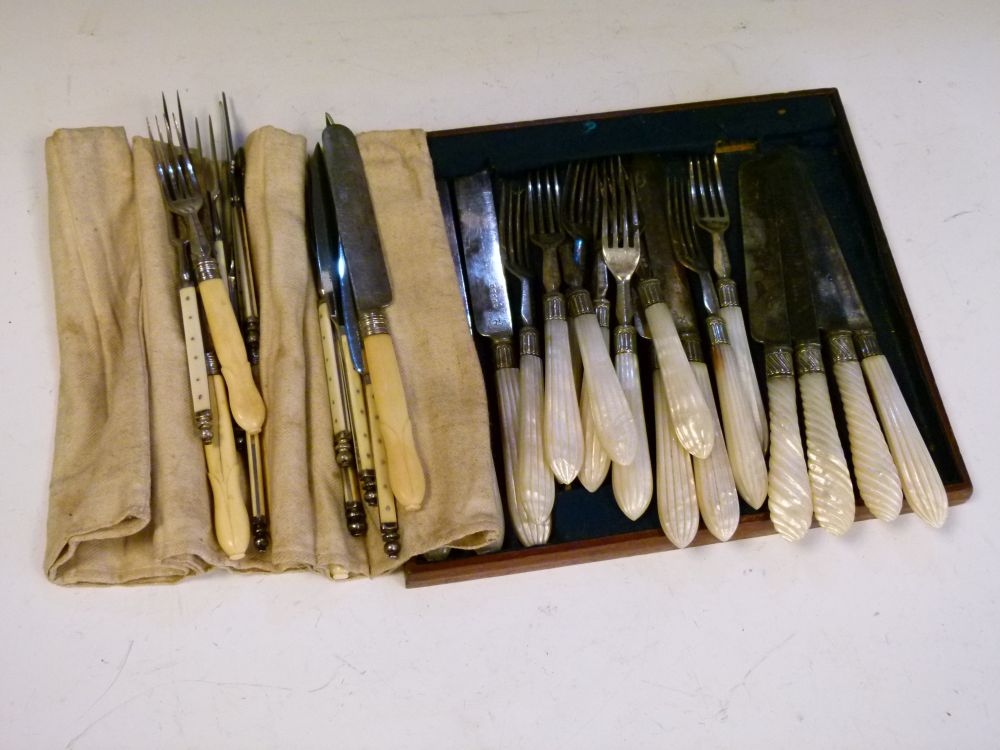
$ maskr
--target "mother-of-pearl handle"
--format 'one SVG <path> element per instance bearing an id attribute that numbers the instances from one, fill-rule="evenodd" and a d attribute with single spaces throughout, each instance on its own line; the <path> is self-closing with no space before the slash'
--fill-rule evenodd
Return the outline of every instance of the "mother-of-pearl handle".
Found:
<path id="1" fill-rule="evenodd" d="M 732 347 L 738 360 L 741 379 L 751 406 L 751 412 L 763 453 L 767 452 L 769 439 L 768 426 L 758 380 L 754 371 L 743 314 L 739 305 L 735 282 L 731 279 L 720 279 L 718 283 L 718 291 L 721 305 L 719 313 L 725 322 Z"/>
<path id="2" fill-rule="evenodd" d="M 876 518 L 887 522 L 896 519 L 901 511 L 903 496 L 900 479 L 871 402 L 854 346 L 851 331 L 841 331 L 830 334 L 829 341 L 834 373 L 846 420 L 854 473 L 861 499 Z"/>
<path id="3" fill-rule="evenodd" d="M 769 490 L 768 504 L 772 523 L 779 534 L 790 540 L 800 539 L 811 526 L 813 510 L 809 479 L 800 434 L 791 349 L 787 347 L 776 347 L 766 351 L 767 385 L 769 400 L 770 445 Z"/>
<path id="4" fill-rule="evenodd" d="M 611 464 L 611 460 L 604 448 L 597 433 L 592 408 L 587 379 L 583 376 L 580 393 L 580 408 L 584 439 L 584 460 L 578 477 L 582 485 L 590 492 L 594 492 L 604 483 Z M 606 351 L 609 347 L 610 335 L 609 327 L 598 317 L 600 328 Z M 576 335 L 571 339 L 576 342 Z M 577 343 L 576 350 L 580 351 Z"/>
<path id="5" fill-rule="evenodd" d="M 708 316 L 707 325 L 727 447 L 738 492 L 751 507 L 758 509 L 762 506 L 767 494 L 767 466 L 761 448 L 754 421 L 753 408 L 742 377 L 737 353 L 729 342 L 727 326 L 719 316 Z"/>
<path id="6" fill-rule="evenodd" d="M 635 329 L 631 326 L 620 326 L 615 330 L 616 348 L 616 372 L 636 422 L 639 438 L 637 450 L 633 461 L 627 465 L 612 463 L 612 481 L 613 493 L 620 509 L 631 520 L 637 520 L 647 509 L 652 499 L 653 481 L 648 441 L 646 431 L 638 363 L 638 358 L 635 352 Z"/>
<path id="7" fill-rule="evenodd" d="M 571 484 L 578 474 L 583 462 L 584 449 L 582 425 L 572 366 L 568 326 L 565 313 L 565 300 L 559 292 L 546 294 L 544 302 L 545 316 L 544 330 L 545 334 L 544 433 L 543 437 L 546 460 L 556 479 L 564 485 Z"/>
<path id="8" fill-rule="evenodd" d="M 534 523 L 543 523 L 551 515 L 555 495 L 554 478 L 544 456 L 543 439 L 543 384 L 542 361 L 538 353 L 538 332 L 533 327 L 523 327 L 520 336 L 521 355 L 520 360 L 520 389 L 518 409 L 516 494 L 519 508 L 525 520 Z"/>
<path id="9" fill-rule="evenodd" d="M 656 442 L 656 494 L 658 515 L 662 531 L 676 548 L 686 547 L 694 538 L 698 530 L 699 516 L 695 483 L 691 457 L 678 442 L 671 423 L 664 386 L 657 374 L 653 378 L 654 413 Z"/>
<path id="10" fill-rule="evenodd" d="M 711 412 L 715 434 L 714 449 L 707 459 L 692 458 L 699 507 L 706 526 L 710 533 L 721 541 L 726 541 L 732 537 L 738 525 L 740 517 L 739 501 L 729 458 L 716 410 L 707 366 L 701 361 L 692 361 L 691 365 L 700 389 L 708 403 L 712 403 Z"/>
<path id="11" fill-rule="evenodd" d="M 913 512 L 934 528 L 942 526 L 948 515 L 948 497 L 939 473 L 901 392 L 885 356 L 879 352 L 873 333 L 858 334 L 858 347 L 861 358 L 861 365 L 868 382 L 890 450 L 901 478 L 904 495 Z"/>

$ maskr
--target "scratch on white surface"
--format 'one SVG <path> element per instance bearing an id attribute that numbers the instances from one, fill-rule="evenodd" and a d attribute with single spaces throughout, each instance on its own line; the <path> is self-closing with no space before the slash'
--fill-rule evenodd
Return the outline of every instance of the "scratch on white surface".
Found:
<path id="1" fill-rule="evenodd" d="M 792 633 L 780 643 L 775 645 L 767 651 L 753 664 L 746 671 L 741 680 L 731 687 L 721 705 L 717 715 L 720 719 L 725 720 L 728 716 L 728 709 L 735 692 L 741 687 L 746 687 L 748 681 L 752 674 L 767 660 L 778 651 L 785 647 L 796 635 Z"/>
<path id="2" fill-rule="evenodd" d="M 127 648 L 117 667 L 116 672 L 112 680 L 100 695 L 92 703 L 81 716 L 87 713 L 103 699 L 117 682 L 123 671 L 129 658 L 132 649 L 134 645 L 134 640 L 130 640 Z"/>
<path id="3" fill-rule="evenodd" d="M 955 213 L 945 218 L 942 223 L 946 223 L 951 221 L 959 217 L 970 214 L 979 212 L 977 209 L 970 209 Z"/>

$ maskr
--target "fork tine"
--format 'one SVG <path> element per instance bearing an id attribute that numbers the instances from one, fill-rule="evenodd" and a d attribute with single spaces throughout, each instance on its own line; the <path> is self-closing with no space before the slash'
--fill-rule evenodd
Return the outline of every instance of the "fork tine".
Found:
<path id="1" fill-rule="evenodd" d="M 719 202 L 720 215 L 728 220 L 728 208 L 725 197 L 723 183 L 720 170 L 718 158 L 717 154 L 713 154 L 712 159 L 714 168 L 715 178 Z"/>
<path id="2" fill-rule="evenodd" d="M 536 178 L 535 172 L 528 174 L 527 187 L 527 232 L 532 235 L 536 233 L 534 212 L 537 201 L 535 194 L 536 186 L 535 182 Z"/>
<path id="3" fill-rule="evenodd" d="M 694 219 L 692 211 L 692 207 L 688 204 L 686 212 L 681 205 L 678 212 L 679 216 L 679 220 L 682 230 L 684 241 L 689 248 L 691 252 L 699 252 L 698 240 L 694 228 Z"/>
<path id="4" fill-rule="evenodd" d="M 711 215 L 716 216 L 720 214 L 720 209 L 717 192 L 717 188 L 718 184 L 712 174 L 709 159 L 706 157 L 699 162 L 699 169 L 703 163 L 705 172 L 705 184 L 707 193 L 709 197 L 709 203 L 711 211 Z"/>
<path id="5" fill-rule="evenodd" d="M 150 121 L 146 118 L 147 130 L 154 154 L 156 170 L 164 197 L 169 200 L 172 194 L 163 167 L 163 159 L 158 142 L 153 136 Z"/>
<path id="6" fill-rule="evenodd" d="M 181 141 L 180 146 L 183 159 L 182 169 L 186 171 L 188 178 L 188 184 L 191 192 L 201 194 L 200 186 L 195 169 L 188 142 L 186 138 L 183 134 L 183 125 L 181 125 Z"/>
<path id="7" fill-rule="evenodd" d="M 177 197 L 179 193 L 179 187 L 175 170 L 170 143 L 157 150 L 160 154 L 160 163 L 161 167 L 165 173 L 170 189 L 170 196 L 172 200 Z M 158 118 L 154 116 L 154 122 L 156 126 L 158 140 L 162 145 L 164 142 Z"/>
<path id="8" fill-rule="evenodd" d="M 561 185 L 558 171 L 555 167 L 551 167 L 548 171 L 550 182 L 550 193 L 548 202 L 549 232 L 559 232 L 558 214 L 561 198 Z"/>

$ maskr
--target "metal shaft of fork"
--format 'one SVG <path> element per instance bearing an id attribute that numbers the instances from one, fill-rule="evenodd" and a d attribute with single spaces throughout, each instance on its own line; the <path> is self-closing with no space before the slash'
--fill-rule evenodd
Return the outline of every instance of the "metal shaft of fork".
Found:
<path id="1" fill-rule="evenodd" d="M 207 237 L 196 213 L 192 212 L 183 214 L 194 236 L 199 256 L 195 264 L 198 281 L 203 282 L 220 277 L 219 266 Z"/>

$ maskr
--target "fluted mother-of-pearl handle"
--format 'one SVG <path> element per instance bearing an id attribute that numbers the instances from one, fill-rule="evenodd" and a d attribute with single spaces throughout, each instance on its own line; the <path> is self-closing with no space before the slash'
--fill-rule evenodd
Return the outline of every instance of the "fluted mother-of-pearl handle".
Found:
<path id="1" fill-rule="evenodd" d="M 714 449 L 707 459 L 692 458 L 698 504 L 707 529 L 714 536 L 721 541 L 727 541 L 734 534 L 740 519 L 739 501 L 731 466 L 715 405 L 707 366 L 701 361 L 692 361 L 691 365 L 700 389 L 706 400 L 711 403 L 711 412 L 715 434 Z"/>
<path id="2" fill-rule="evenodd" d="M 535 353 L 526 353 L 532 351 L 537 352 L 537 331 L 526 327 L 521 332 L 520 389 L 518 409 L 516 494 L 519 507 L 526 522 L 543 523 L 551 516 L 555 495 L 554 478 L 544 456 L 543 439 L 543 384 L 542 359 Z"/>
<path id="3" fill-rule="evenodd" d="M 948 513 L 948 500 L 946 491 L 939 473 L 901 392 L 887 360 L 883 354 L 864 355 L 864 347 L 860 346 L 862 357 L 861 365 L 868 382 L 879 417 L 892 455 L 899 473 L 905 498 L 914 513 L 929 525 L 938 528 L 944 524 Z"/>
<path id="4" fill-rule="evenodd" d="M 678 442 L 671 423 L 664 386 L 661 379 L 654 375 L 652 380 L 653 386 L 656 445 L 656 495 L 658 515 L 661 527 L 667 537 L 676 548 L 683 548 L 690 544 L 697 532 L 699 523 L 699 514 L 693 468 L 690 455 Z"/>
<path id="5" fill-rule="evenodd" d="M 768 504 L 771 520 L 777 532 L 790 541 L 800 539 L 811 526 L 813 511 L 810 485 L 800 433 L 791 348 L 779 347 L 766 351 L 767 383 L 769 402 L 770 443 L 769 490 Z"/>
<path id="6" fill-rule="evenodd" d="M 707 458 L 712 451 L 715 433 L 709 408 L 703 393 L 699 389 L 667 305 L 663 302 L 657 302 L 645 308 L 649 330 L 653 341 L 671 415 L 671 420 L 680 443 L 689 453 L 698 458 Z"/>
<path id="7" fill-rule="evenodd" d="M 584 377 L 588 380 L 592 412 L 596 430 L 602 445 L 612 461 L 624 465 L 631 463 L 635 458 L 639 442 L 639 436 L 635 420 L 617 375 L 595 315 L 591 312 L 573 317 L 572 322 L 584 366 Z"/>
<path id="8" fill-rule="evenodd" d="M 647 509 L 652 499 L 653 489 L 653 477 L 644 415 L 638 362 L 638 358 L 634 350 L 635 329 L 630 326 L 620 326 L 615 332 L 618 346 L 615 360 L 616 372 L 630 407 L 640 437 L 634 459 L 630 464 L 624 465 L 613 462 L 611 471 L 613 494 L 620 509 L 631 520 L 637 520 Z"/>
<path id="9" fill-rule="evenodd" d="M 726 443 L 738 492 L 751 507 L 759 510 L 767 496 L 767 467 L 756 430 L 752 405 L 741 374 L 738 354 L 729 342 L 727 328 L 722 318 L 710 316 L 707 323 Z"/>
<path id="10" fill-rule="evenodd" d="M 583 432 L 572 366 L 568 325 L 565 315 L 565 303 L 562 295 L 556 292 L 545 295 L 544 348 L 545 367 L 544 390 L 544 432 L 543 437 L 546 460 L 555 477 L 561 484 L 568 485 L 576 478 L 582 465 L 584 452 Z"/>
<path id="11" fill-rule="evenodd" d="M 766 453 L 769 442 L 769 435 L 766 415 L 758 380 L 754 371 L 744 319 L 741 308 L 735 304 L 721 306 L 719 313 L 725 322 L 731 345 L 737 357 L 741 379 L 751 407 L 751 411 L 762 452 Z M 733 287 L 735 295 L 735 285 Z"/>
<path id="12" fill-rule="evenodd" d="M 239 560 L 244 558 L 250 542 L 250 523 L 243 489 L 241 460 L 236 445 L 229 409 L 225 382 L 221 375 L 210 375 L 214 398 L 215 427 L 213 441 L 205 446 L 206 466 L 213 497 L 213 518 L 216 537 L 220 546 L 230 560 Z"/>
<path id="13" fill-rule="evenodd" d="M 580 390 L 580 409 L 584 440 L 584 461 L 578 476 L 581 483 L 589 492 L 595 492 L 604 482 L 610 469 L 611 460 L 604 448 L 597 433 L 592 408 L 587 379 L 583 377 Z M 599 318 L 600 331 L 604 340 L 605 349 L 609 349 L 610 332 L 608 326 L 601 323 Z M 571 341 L 576 343 L 576 336 L 572 336 Z M 578 343 L 575 349 L 579 352 Z"/>
<path id="14" fill-rule="evenodd" d="M 496 370 L 496 383 L 499 405 L 504 466 L 505 492 L 508 510 L 515 533 L 520 543 L 527 547 L 541 545 L 548 541 L 551 531 L 551 519 L 547 518 L 541 523 L 529 522 L 519 506 L 515 478 L 517 463 L 517 428 L 519 393 L 519 369 L 511 367 L 504 367 Z"/>
<path id="15" fill-rule="evenodd" d="M 846 420 L 855 478 L 862 501 L 876 518 L 888 522 L 897 518 L 901 510 L 903 497 L 900 479 L 884 436 L 877 420 L 856 354 L 850 332 L 836 332 L 829 337 L 834 373 Z"/>

